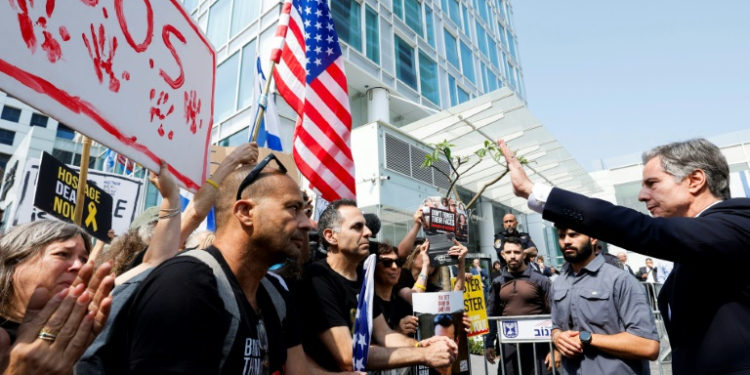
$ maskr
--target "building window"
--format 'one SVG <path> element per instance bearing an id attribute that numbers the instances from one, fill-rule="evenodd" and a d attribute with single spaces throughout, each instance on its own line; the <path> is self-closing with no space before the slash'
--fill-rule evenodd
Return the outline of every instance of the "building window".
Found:
<path id="1" fill-rule="evenodd" d="M 224 147 L 232 147 L 239 146 L 243 144 L 248 142 L 249 136 L 249 128 L 245 128 L 241 130 L 218 142 L 218 145 Z"/>
<path id="2" fill-rule="evenodd" d="M 418 0 L 404 0 L 405 20 L 406 24 L 414 31 L 419 35 L 424 37 L 423 31 L 422 16 L 422 11 L 421 2 Z"/>
<path id="3" fill-rule="evenodd" d="M 5 120 L 18 123 L 20 119 L 21 114 L 21 110 L 13 107 L 8 106 L 4 106 L 0 117 L 1 119 Z"/>
<path id="4" fill-rule="evenodd" d="M 257 74 L 256 40 L 253 40 L 244 46 L 242 50 L 242 58 L 240 71 L 239 90 L 239 94 L 237 104 L 237 109 L 240 110 L 253 104 L 254 92 L 256 92 L 255 85 L 255 78 Z"/>
<path id="5" fill-rule="evenodd" d="M 52 155 L 58 160 L 65 164 L 71 164 L 73 160 L 73 153 L 71 152 L 57 149 L 53 149 Z"/>
<path id="6" fill-rule="evenodd" d="M 420 81 L 422 95 L 439 106 L 439 93 L 437 75 L 437 64 L 420 50 L 419 55 Z"/>
<path id="7" fill-rule="evenodd" d="M 226 60 L 217 67 L 216 73 L 215 106 L 216 120 L 221 121 L 230 115 L 234 112 L 236 94 L 237 92 L 237 82 L 239 59 L 239 53 L 235 53 L 234 55 Z"/>
<path id="8" fill-rule="evenodd" d="M 239 0 L 234 0 L 233 4 L 231 26 L 231 36 L 236 35 L 252 22 L 258 18 L 260 10 L 259 4 L 255 1 Z"/>
<path id="9" fill-rule="evenodd" d="M 56 134 L 57 138 L 65 139 L 69 140 L 73 140 L 75 136 L 75 134 L 74 130 L 68 127 L 64 124 L 62 123 L 58 123 Z"/>
<path id="10" fill-rule="evenodd" d="M 486 32 L 484 28 L 480 23 L 478 19 L 476 22 L 476 29 L 478 45 L 480 52 L 489 58 L 489 55 L 486 37 Z"/>
<path id="11" fill-rule="evenodd" d="M 449 75 L 449 87 L 450 93 L 451 107 L 465 102 L 469 100 L 470 96 L 468 92 L 459 87 L 456 80 L 453 76 Z"/>
<path id="12" fill-rule="evenodd" d="M 35 126 L 44 127 L 46 128 L 48 121 L 48 116 L 43 115 L 35 113 L 33 113 L 31 118 L 30 125 L 31 126 Z"/>
<path id="13" fill-rule="evenodd" d="M 462 89 L 462 88 L 457 86 L 458 100 L 459 104 L 461 104 L 470 100 L 470 95 L 467 91 Z"/>
<path id="14" fill-rule="evenodd" d="M 1 129 L 0 130 L 0 144 L 13 145 L 15 136 L 15 132 L 7 130 Z"/>
<path id="15" fill-rule="evenodd" d="M 7 165 L 7 163 L 11 157 L 11 155 L 2 153 L 0 153 L 0 169 L 2 169 L 4 171 Z"/>
<path id="16" fill-rule="evenodd" d="M 425 5 L 425 18 L 426 38 L 428 42 L 432 47 L 436 47 L 435 37 L 434 32 L 434 22 L 433 11 L 429 6 Z"/>
<path id="17" fill-rule="evenodd" d="M 393 9 L 394 13 L 398 18 L 403 19 L 403 0 L 393 0 Z"/>
<path id="18" fill-rule="evenodd" d="M 366 40 L 366 54 L 368 58 L 377 64 L 380 64 L 379 43 L 379 38 L 378 15 L 373 9 L 368 6 L 365 6 Z"/>
<path id="19" fill-rule="evenodd" d="M 460 42 L 461 48 L 462 71 L 464 76 L 472 82 L 476 83 L 475 75 L 474 70 L 474 64 L 473 55 L 470 48 L 464 43 Z"/>
<path id="20" fill-rule="evenodd" d="M 489 38 L 488 37 L 488 42 L 490 54 L 490 60 L 493 66 L 499 70 L 500 68 L 498 56 L 498 47 L 495 41 Z"/>
<path id="21" fill-rule="evenodd" d="M 445 43 L 446 55 L 448 62 L 453 65 L 456 69 L 460 69 L 460 64 L 458 54 L 458 49 L 456 39 L 447 29 L 444 29 L 444 39 Z"/>
<path id="22" fill-rule="evenodd" d="M 338 37 L 345 42 L 358 51 L 362 52 L 361 21 L 361 11 L 360 4 L 355 0 L 336 0 L 331 2 L 331 10 Z"/>
<path id="23" fill-rule="evenodd" d="M 230 0 L 218 0 L 211 6 L 209 11 L 208 30 L 207 35 L 217 50 L 220 48 L 228 41 L 228 26 L 230 23 Z"/>
<path id="24" fill-rule="evenodd" d="M 517 59 L 516 52 L 515 41 L 513 36 L 509 30 L 506 30 L 507 39 L 508 45 L 509 50 L 511 55 L 515 61 L 519 61 Z"/>
<path id="25" fill-rule="evenodd" d="M 461 4 L 461 7 L 463 18 L 462 28 L 465 34 L 470 38 L 471 38 L 470 27 L 470 20 L 468 12 L 468 8 L 465 5 Z"/>
<path id="26" fill-rule="evenodd" d="M 504 27 L 500 24 L 498 24 L 499 30 L 500 41 L 503 46 L 505 46 L 507 45 L 506 38 L 506 31 Z"/>
<path id="27" fill-rule="evenodd" d="M 406 84 L 416 90 L 417 90 L 415 55 L 414 48 L 399 37 L 394 34 L 395 47 L 396 63 L 397 77 Z"/>

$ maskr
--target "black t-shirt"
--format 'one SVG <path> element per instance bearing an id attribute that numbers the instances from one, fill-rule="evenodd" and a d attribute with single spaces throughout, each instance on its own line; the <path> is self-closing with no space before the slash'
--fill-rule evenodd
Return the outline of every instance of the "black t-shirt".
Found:
<path id="1" fill-rule="evenodd" d="M 303 341 L 305 352 L 323 368 L 330 371 L 340 371 L 335 359 L 330 353 L 324 343 L 318 338 L 318 334 L 331 328 L 345 326 L 352 332 L 356 313 L 358 296 L 360 292 L 362 275 L 358 274 L 358 281 L 351 281 L 334 271 L 325 259 L 307 265 L 303 279 L 298 285 L 296 292 L 297 307 L 306 314 L 302 325 L 303 335 Z M 372 303 L 373 319 L 381 314 L 379 303 Z"/>
<path id="2" fill-rule="evenodd" d="M 222 350 L 230 320 L 219 295 L 216 279 L 210 267 L 193 257 L 174 257 L 156 268 L 143 282 L 124 316 L 126 333 L 127 371 L 132 374 L 168 373 L 195 374 L 217 374 L 222 356 Z M 284 323 L 280 322 L 270 296 L 261 283 L 256 296 L 268 342 L 268 349 L 264 350 L 258 336 L 259 318 L 249 303 L 237 280 L 217 248 L 211 247 L 207 250 L 219 261 L 231 285 L 238 303 L 241 319 L 234 343 L 224 364 L 222 374 L 243 374 L 254 373 L 262 364 L 265 352 L 269 353 L 269 374 L 283 374 L 286 360 L 287 349 L 300 344 L 298 317 L 289 295 L 274 278 L 269 278 L 286 301 L 286 317 Z"/>
<path id="3" fill-rule="evenodd" d="M 398 297 L 395 287 L 389 301 L 384 300 L 375 294 L 374 298 L 375 302 L 379 305 L 383 315 L 390 328 L 396 330 L 398 327 L 400 320 L 409 315 L 413 315 L 413 306 L 399 297 Z"/>
<path id="4" fill-rule="evenodd" d="M 8 320 L 4 318 L 0 317 L 0 328 L 4 329 L 8 334 L 10 338 L 10 343 L 12 344 L 16 342 L 18 331 L 19 326 L 20 328 L 20 323 Z"/>

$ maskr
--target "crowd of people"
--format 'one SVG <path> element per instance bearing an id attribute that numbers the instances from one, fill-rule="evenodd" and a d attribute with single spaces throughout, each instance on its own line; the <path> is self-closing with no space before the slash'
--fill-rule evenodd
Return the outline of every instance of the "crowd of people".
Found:
<path id="1" fill-rule="evenodd" d="M 179 190 L 165 163 L 149 178 L 161 195 L 161 205 L 147 209 L 107 246 L 98 241 L 93 247 L 91 237 L 77 225 L 58 221 L 39 221 L 17 226 L 0 238 L 0 366 L 6 374 L 303 374 L 354 373 L 361 367 L 378 374 L 405 374 L 417 364 L 448 374 L 458 354 L 457 328 L 449 315 L 434 317 L 434 337 L 418 340 L 419 321 L 412 311 L 413 294 L 464 289 L 464 281 L 477 276 L 486 294 L 488 316 L 552 315 L 551 347 L 500 344 L 496 325 L 491 324 L 484 355 L 489 362 L 501 359 L 504 374 L 548 373 L 553 367 L 568 374 L 646 374 L 660 347 L 649 293 L 659 293 L 638 282 L 664 284 L 658 300 L 672 345 L 674 373 L 743 373 L 750 370 L 747 354 L 748 282 L 738 277 L 726 288 L 715 290 L 699 277 L 698 264 L 706 255 L 731 254 L 733 259 L 746 257 L 750 229 L 745 200 L 728 199 L 728 168 L 717 147 L 701 139 L 662 146 L 644 154 L 644 186 L 640 196 L 654 217 L 538 183 L 532 183 L 503 141 L 497 142 L 506 157 L 515 194 L 529 200 L 529 206 L 554 223 L 565 264 L 558 270 L 545 264 L 529 234 L 518 230 L 518 221 L 512 213 L 503 217 L 503 231 L 494 236 L 498 260 L 486 270 L 478 259 L 466 264 L 467 248 L 457 240 L 447 253 L 459 262 L 455 267 L 432 267 L 428 241 L 418 236 L 426 222 L 421 207 L 415 212 L 413 226 L 398 245 L 375 241 L 381 225 L 376 215 L 364 215 L 353 200 L 332 201 L 314 222 L 311 201 L 273 154 L 258 162 L 258 148 L 253 142 L 239 147 L 223 162 L 183 211 L 180 206 Z M 376 254 L 371 341 L 367 363 L 356 363 L 352 348 L 365 343 L 352 334 L 363 277 L 363 261 L 372 254 Z M 673 262 L 648 260 L 636 273 L 628 264 L 626 252 L 614 257 L 601 249 L 601 241 Z M 216 219 L 216 232 L 196 230 L 213 206 Z M 703 304 L 690 303 L 694 294 L 701 293 Z M 456 278 L 453 286 L 445 280 L 447 274 Z"/>

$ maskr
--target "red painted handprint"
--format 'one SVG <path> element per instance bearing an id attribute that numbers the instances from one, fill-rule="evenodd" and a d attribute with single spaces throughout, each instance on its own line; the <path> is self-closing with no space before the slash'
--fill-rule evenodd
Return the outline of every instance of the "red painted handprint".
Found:
<path id="1" fill-rule="evenodd" d="M 120 82 L 113 71 L 113 61 L 118 45 L 117 37 L 113 37 L 107 44 L 104 26 L 100 24 L 98 30 L 98 35 L 93 24 L 90 25 L 91 37 L 91 41 L 84 32 L 82 35 L 83 41 L 87 48 L 90 56 L 93 62 L 95 71 L 100 83 L 103 82 L 103 76 L 105 72 L 109 77 L 109 90 L 116 93 L 120 90 Z M 107 47 L 107 53 L 105 59 L 105 44 Z"/>
<path id="2" fill-rule="evenodd" d="M 52 63 L 57 62 L 62 56 L 60 44 L 55 36 L 47 30 L 47 21 L 51 17 L 55 7 L 55 0 L 47 0 L 42 15 L 39 16 L 35 22 L 32 19 L 32 13 L 39 13 L 43 11 L 35 11 L 34 0 L 9 0 L 11 6 L 14 10 L 21 11 L 17 15 L 22 38 L 32 54 L 36 52 L 37 44 L 37 32 L 41 31 L 44 40 L 40 47 L 47 53 L 48 60 Z M 64 42 L 70 39 L 66 37 L 67 31 L 64 26 L 60 26 L 59 32 Z"/>
<path id="3" fill-rule="evenodd" d="M 190 130 L 194 135 L 198 128 L 202 128 L 203 121 L 202 119 L 197 123 L 197 117 L 200 113 L 201 109 L 201 100 L 197 98 L 197 94 L 195 90 L 193 90 L 184 92 L 185 105 L 184 103 L 185 115 L 186 123 L 190 126 Z"/>
<path id="4" fill-rule="evenodd" d="M 150 120 L 153 124 L 155 117 L 160 123 L 160 127 L 156 130 L 160 136 L 164 136 L 165 132 L 164 130 L 162 121 L 167 117 L 173 113 L 174 109 L 174 105 L 168 104 L 169 100 L 169 94 L 163 91 L 161 91 L 156 102 L 156 106 L 152 106 L 150 109 Z M 153 101 L 156 97 L 156 90 L 151 88 L 150 95 L 150 100 Z M 171 140 L 173 137 L 173 131 L 168 132 L 168 138 Z M 162 111 L 166 109 L 166 112 Z M 166 108 L 169 105 L 168 109 Z"/>

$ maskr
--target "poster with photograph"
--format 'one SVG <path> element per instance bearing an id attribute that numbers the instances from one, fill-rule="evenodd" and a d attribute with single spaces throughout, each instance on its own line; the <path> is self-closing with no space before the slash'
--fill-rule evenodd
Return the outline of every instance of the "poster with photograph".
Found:
<path id="1" fill-rule="evenodd" d="M 446 336 L 455 341 L 459 349 L 457 360 L 450 366 L 445 368 L 431 368 L 423 366 L 417 366 L 414 373 L 418 375 L 470 375 L 469 349 L 467 335 L 463 325 L 464 304 L 462 291 L 450 292 L 421 293 L 413 294 L 413 302 L 414 312 L 419 321 L 419 328 L 417 332 L 417 340 L 423 340 L 435 336 Z"/>
<path id="2" fill-rule="evenodd" d="M 447 255 L 449 249 L 455 245 L 454 240 L 464 243 L 468 243 L 468 224 L 466 212 L 464 204 L 460 202 L 457 204 L 455 200 L 451 198 L 441 197 L 428 197 L 422 203 L 421 208 L 423 215 L 422 225 L 427 238 L 430 242 L 429 254 L 431 266 L 436 267 L 450 265 L 454 265 L 458 263 L 457 257 Z"/>

